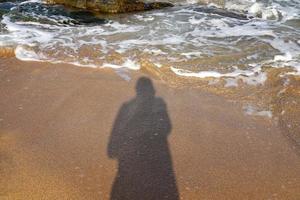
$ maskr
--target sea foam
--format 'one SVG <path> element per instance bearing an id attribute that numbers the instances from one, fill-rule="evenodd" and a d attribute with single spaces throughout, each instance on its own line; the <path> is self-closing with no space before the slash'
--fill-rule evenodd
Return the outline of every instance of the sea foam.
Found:
<path id="1" fill-rule="evenodd" d="M 262 84 L 267 78 L 262 70 L 262 66 L 283 67 L 292 67 L 294 76 L 300 74 L 300 51 L 299 40 L 300 34 L 296 23 L 287 24 L 288 20 L 299 20 L 299 5 L 290 2 L 285 4 L 278 0 L 265 4 L 260 1 L 244 0 L 246 1 L 233 0 L 235 1 L 226 1 L 225 9 L 241 12 L 247 12 L 255 17 L 244 20 L 224 15 L 213 13 L 214 5 L 207 5 L 209 12 L 205 12 L 205 6 L 197 11 L 197 5 L 176 6 L 173 8 L 142 13 L 109 17 L 101 24 L 75 24 L 76 20 L 61 7 L 53 7 L 43 4 L 39 1 L 28 1 L 20 4 L 2 17 L 1 24 L 5 26 L 5 31 L 0 34 L 0 46 L 12 46 L 16 48 L 15 52 L 18 59 L 50 62 L 57 63 L 70 63 L 78 66 L 98 68 L 107 67 L 116 69 L 123 68 L 134 70 L 140 69 L 140 58 L 146 59 L 157 67 L 174 66 L 170 69 L 179 76 L 204 78 L 208 77 L 219 78 L 236 78 L 248 84 Z M 275 20 L 269 19 L 271 15 L 278 15 Z M 233 86 L 237 84 L 228 82 L 227 86 Z M 113 54 L 117 60 L 108 60 L 108 57 L 114 58 Z M 253 13 L 261 13 L 260 17 Z M 58 10 L 63 13 L 57 15 Z"/>

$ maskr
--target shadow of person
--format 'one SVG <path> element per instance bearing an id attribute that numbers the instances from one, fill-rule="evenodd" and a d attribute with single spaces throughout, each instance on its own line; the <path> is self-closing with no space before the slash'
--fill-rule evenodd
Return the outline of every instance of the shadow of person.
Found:
<path id="1" fill-rule="evenodd" d="M 137 81 L 136 88 L 136 97 L 122 105 L 114 124 L 110 138 L 107 151 L 109 157 L 118 161 L 118 171 L 112 187 L 110 199 L 113 200 L 178 200 L 179 196 L 175 176 L 172 165 L 172 161 L 167 139 L 171 129 L 171 123 L 167 111 L 166 104 L 162 98 L 155 97 L 155 91 L 150 79 L 143 77 Z"/>

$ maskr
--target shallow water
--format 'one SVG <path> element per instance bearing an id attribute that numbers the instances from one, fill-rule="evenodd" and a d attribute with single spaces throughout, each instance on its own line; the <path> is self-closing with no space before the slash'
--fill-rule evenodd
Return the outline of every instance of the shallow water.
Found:
<path id="1" fill-rule="evenodd" d="M 265 78 L 262 71 L 262 66 L 282 67 L 289 66 L 294 70 L 293 74 L 300 74 L 300 0 L 286 2 L 279 0 L 257 3 L 246 0 L 227 1 L 222 5 L 210 4 L 206 5 L 192 4 L 188 2 L 175 2 L 175 7 L 162 10 L 116 15 L 100 15 L 96 17 L 91 13 L 83 13 L 72 10 L 67 10 L 61 6 L 44 5 L 40 0 L 12 3 L 1 3 L 0 9 L 3 14 L 1 24 L 0 46 L 12 46 L 16 48 L 15 52 L 18 59 L 68 63 L 72 63 L 80 66 L 97 67 L 111 67 L 116 68 L 125 67 L 138 70 L 143 59 L 157 67 L 167 67 L 175 74 L 179 76 L 192 76 L 201 78 L 210 77 L 218 78 L 223 76 L 230 77 L 255 77 L 258 83 L 264 82 Z"/>

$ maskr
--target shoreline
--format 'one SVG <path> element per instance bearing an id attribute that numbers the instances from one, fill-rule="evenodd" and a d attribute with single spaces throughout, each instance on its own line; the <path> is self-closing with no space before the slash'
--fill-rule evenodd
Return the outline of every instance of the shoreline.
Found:
<path id="1" fill-rule="evenodd" d="M 145 70 L 128 72 L 130 80 L 126 81 L 111 69 L 95 69 L 74 67 L 70 65 L 32 62 L 23 62 L 13 58 L 1 58 L 0 65 L 1 82 L 0 87 L 1 94 L 0 105 L 0 136 L 1 178 L 0 198 L 9 199 L 66 199 L 110 199 L 112 185 L 118 170 L 116 161 L 108 158 L 106 150 L 116 116 L 122 104 L 134 98 L 136 81 L 144 75 Z M 171 87 L 159 78 L 150 78 L 155 88 L 157 96 L 165 101 L 172 126 L 171 133 L 168 140 L 175 176 L 180 198 L 185 199 L 295 199 L 300 198 L 300 168 L 300 158 L 295 149 L 284 136 L 280 127 L 269 119 L 264 117 L 245 115 L 241 101 L 234 101 L 211 92 L 200 87 Z M 295 127 L 296 132 L 300 126 L 294 121 L 298 115 L 296 111 L 282 116 L 282 121 Z M 297 92 L 297 81 L 295 87 L 288 90 L 287 99 L 281 106 L 291 109 L 287 103 Z"/>

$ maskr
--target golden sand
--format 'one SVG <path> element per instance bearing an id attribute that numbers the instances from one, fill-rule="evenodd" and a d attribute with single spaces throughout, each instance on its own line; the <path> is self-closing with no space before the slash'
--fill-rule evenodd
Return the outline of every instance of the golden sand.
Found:
<path id="1" fill-rule="evenodd" d="M 1 93 L 0 104 L 0 152 L 1 160 L 0 199 L 110 199 L 114 181 L 118 172 L 118 160 L 110 159 L 107 153 L 107 147 L 119 110 L 124 103 L 136 98 L 135 89 L 137 80 L 142 76 L 150 75 L 157 96 L 165 102 L 171 125 L 171 130 L 168 137 L 168 144 L 180 199 L 196 200 L 205 199 L 300 199 L 300 159 L 295 143 L 291 142 L 290 135 L 299 129 L 296 119 L 299 119 L 299 110 L 295 103 L 299 99 L 298 80 L 291 80 L 291 86 L 286 90 L 281 92 L 281 79 L 275 79 L 264 86 L 253 88 L 241 85 L 241 89 L 230 92 L 230 88 L 226 88 L 222 91 L 214 86 L 211 90 L 204 87 L 204 83 L 196 80 L 168 79 L 158 77 L 160 73 L 143 68 L 141 72 L 129 72 L 131 80 L 125 81 L 112 70 L 83 68 L 66 65 L 53 65 L 48 63 L 22 62 L 12 58 L 7 58 L 0 61 L 1 78 L 0 89 Z M 256 101 L 277 105 L 274 109 L 274 118 L 246 115 L 243 109 L 244 103 Z M 278 99 L 274 96 L 280 91 L 282 96 Z M 126 185 L 131 190 L 140 188 L 130 188 L 131 184 Z M 137 122 L 136 127 L 144 127 Z M 248 90 L 248 97 L 243 90 Z M 162 180 L 159 185 L 165 185 Z M 145 199 L 151 194 L 145 194 Z"/>

